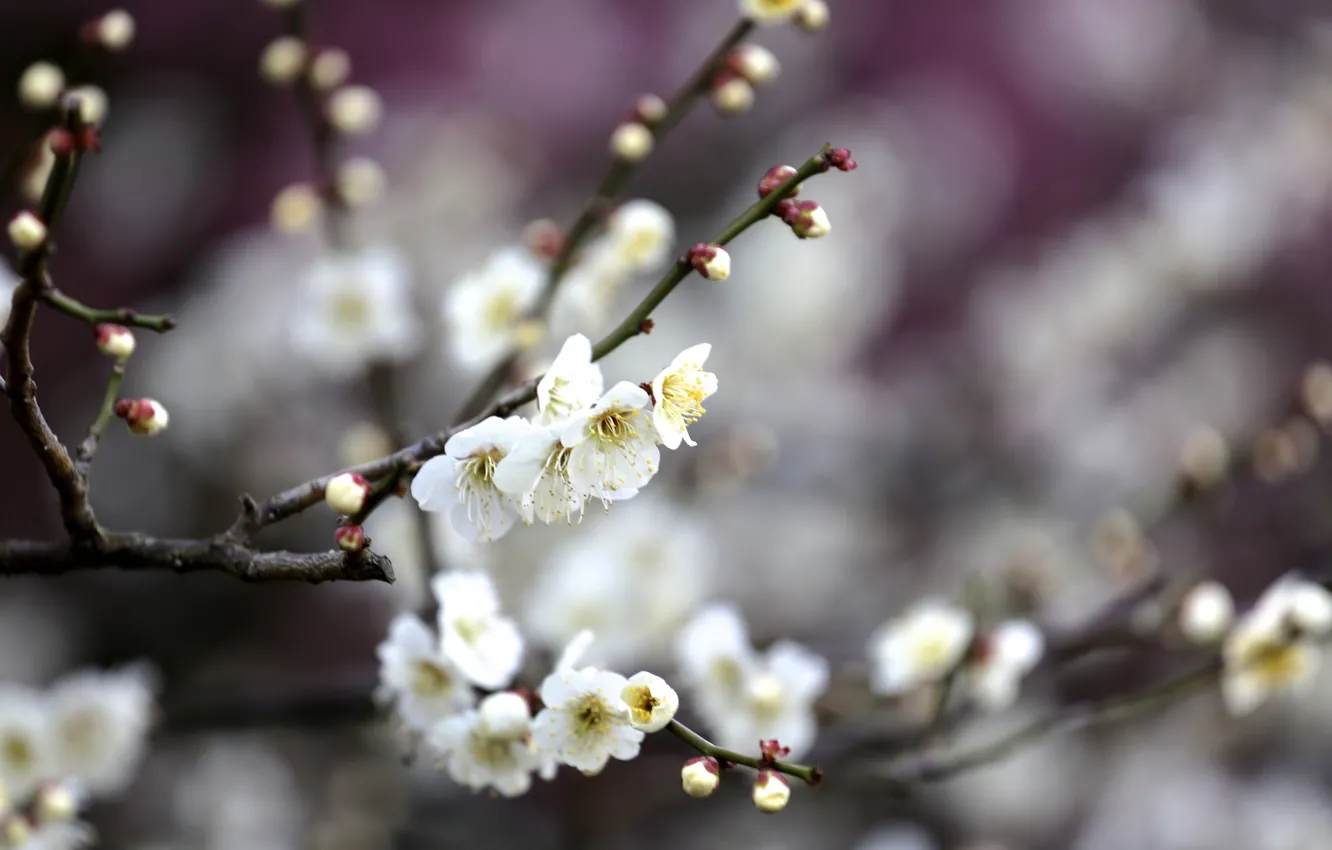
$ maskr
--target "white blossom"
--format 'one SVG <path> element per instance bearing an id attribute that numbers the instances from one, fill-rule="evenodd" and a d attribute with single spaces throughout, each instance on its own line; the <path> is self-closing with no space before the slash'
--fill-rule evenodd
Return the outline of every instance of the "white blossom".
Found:
<path id="1" fill-rule="evenodd" d="M 630 677 L 620 694 L 620 698 L 628 708 L 630 724 L 636 729 L 649 733 L 661 730 L 673 719 L 679 707 L 679 697 L 675 690 L 660 676 L 643 671 Z"/>
<path id="2" fill-rule="evenodd" d="M 486 722 L 487 703 L 483 702 L 481 708 L 444 720 L 431 729 L 427 743 L 443 754 L 443 763 L 452 780 L 477 791 L 489 787 L 507 798 L 524 794 L 531 786 L 531 775 L 541 767 L 540 753 L 533 745 L 530 734 L 530 717 L 525 712 L 520 728 L 497 729 Z M 486 701 L 508 695 L 496 693 Z"/>
<path id="3" fill-rule="evenodd" d="M 724 714 L 742 699 L 746 685 L 758 666 L 758 660 L 751 643 L 743 616 L 737 607 L 729 603 L 712 603 L 701 610 L 681 628 L 675 643 L 676 660 L 681 672 L 682 680 L 695 694 L 700 712 L 707 717 L 716 717 Z"/>
<path id="4" fill-rule="evenodd" d="M 658 468 L 660 453 L 656 443 L 657 435 L 648 415 L 649 396 L 642 388 L 628 382 L 619 382 L 599 399 L 594 407 L 572 416 L 562 435 L 563 445 L 573 450 L 568 459 L 569 478 L 580 491 L 607 501 L 615 499 L 620 490 L 638 491 L 654 476 Z"/>
<path id="5" fill-rule="evenodd" d="M 644 733 L 630 725 L 628 709 L 619 696 L 628 683 L 624 676 L 588 667 L 577 670 L 557 670 L 545 678 L 540 687 L 540 695 L 546 706 L 533 721 L 533 736 L 537 747 L 552 758 L 590 775 L 601 772 L 611 758 L 628 761 L 638 755 Z"/>
<path id="6" fill-rule="evenodd" d="M 1323 626 L 1323 601 L 1317 598 L 1328 591 L 1295 576 L 1287 576 L 1270 587 L 1247 614 L 1238 621 L 1223 644 L 1222 696 L 1228 709 L 1233 715 L 1245 715 L 1254 711 L 1275 693 L 1282 691 L 1301 692 L 1307 690 L 1318 670 L 1321 649 L 1315 639 L 1321 632 L 1306 625 Z"/>
<path id="7" fill-rule="evenodd" d="M 490 689 L 505 687 L 521 665 L 523 651 L 523 640 L 515 621 L 501 614 L 498 596 L 488 575 L 481 572 L 453 571 L 437 575 L 430 584 L 439 604 L 439 624 L 444 655 L 474 684 Z"/>
<path id="8" fill-rule="evenodd" d="M 898 695 L 921 685 L 937 681 L 959 666 L 971 644 L 975 631 L 972 615 L 963 608 L 936 601 L 925 601 L 918 604 L 901 617 L 885 623 L 870 637 L 867 649 L 869 657 L 871 690 L 881 695 Z"/>
<path id="9" fill-rule="evenodd" d="M 450 343 L 454 358 L 466 368 L 479 369 L 489 365 L 507 353 L 511 348 L 513 332 L 519 321 L 535 303 L 544 284 L 546 270 L 531 254 L 520 248 L 505 248 L 493 254 L 480 269 L 464 275 L 450 288 L 445 301 L 445 318 L 451 332 Z"/>
<path id="10" fill-rule="evenodd" d="M 475 702 L 475 695 L 464 674 L 442 653 L 439 637 L 415 614 L 401 613 L 392 621 L 387 638 L 378 646 L 380 695 L 392 699 L 400 716 L 413 729 L 424 730 L 433 723 L 470 707 Z"/>
<path id="11" fill-rule="evenodd" d="M 422 465 L 412 482 L 411 493 L 424 511 L 440 511 L 451 505 L 451 518 L 454 528 L 467 539 L 489 542 L 505 535 L 513 525 L 520 513 L 520 497 L 502 493 L 494 479 L 496 468 L 518 441 L 534 428 L 528 421 L 516 416 L 505 419 L 492 416 L 450 437 L 445 446 L 445 454 L 432 458 Z"/>
<path id="12" fill-rule="evenodd" d="M 547 524 L 561 520 L 572 522 L 583 515 L 586 495 L 572 483 L 569 474 L 569 460 L 573 450 L 563 444 L 562 437 L 565 427 L 562 423 L 542 428 L 535 428 L 516 442 L 511 450 L 497 465 L 494 472 L 494 484 L 508 497 L 517 499 L 520 513 L 526 525 L 538 520 Z"/>
<path id="13" fill-rule="evenodd" d="M 673 218 L 665 208 L 651 201 L 639 199 L 626 202 L 615 210 L 608 218 L 605 239 L 612 253 L 632 272 L 647 272 L 661 267 L 669 258 L 675 235 Z"/>
<path id="14" fill-rule="evenodd" d="M 682 441 L 691 446 L 696 445 L 686 429 L 704 413 L 703 401 L 717 391 L 717 376 L 702 369 L 711 351 L 711 344 L 703 343 L 686 349 L 674 358 L 670 365 L 654 378 L 651 385 L 653 406 L 652 420 L 663 445 L 670 449 L 676 449 Z"/>
<path id="15" fill-rule="evenodd" d="M 1000 624 L 981 638 L 976 651 L 966 666 L 965 679 L 970 696 L 986 710 L 1000 710 L 1013 704 L 1018 696 L 1021 679 L 1037 665 L 1044 651 L 1044 639 L 1039 629 L 1028 620 L 1010 620 Z"/>
<path id="16" fill-rule="evenodd" d="M 90 794 L 113 796 L 128 786 L 143 756 L 154 709 L 153 685 L 146 669 L 132 667 L 114 671 L 81 671 L 62 678 L 53 685 L 47 697 L 51 737 L 51 752 L 55 775 L 77 780 Z"/>
<path id="17" fill-rule="evenodd" d="M 52 766 L 50 758 L 50 714 L 40 695 L 28 687 L 10 683 L 0 684 L 0 781 L 13 797 L 22 798 L 35 789 L 39 782 L 48 777 Z"/>
<path id="18" fill-rule="evenodd" d="M 604 381 L 600 367 L 592 361 L 592 346 L 584 334 L 575 334 L 567 338 L 558 355 L 537 384 L 537 402 L 540 413 L 539 423 L 547 425 L 563 421 L 574 411 L 592 406 L 604 392 Z"/>
<path id="19" fill-rule="evenodd" d="M 814 703 L 827 689 L 830 674 L 828 661 L 802 645 L 788 640 L 778 640 L 761 656 L 742 682 L 738 700 L 720 707 L 714 702 L 709 708 L 716 714 L 709 719 L 720 743 L 728 747 L 747 750 L 752 749 L 757 741 L 775 739 L 790 749 L 792 758 L 799 758 L 811 748 L 817 735 L 817 722 L 814 712 Z"/>
<path id="20" fill-rule="evenodd" d="M 424 337 L 411 296 L 411 271 L 402 256 L 391 248 L 377 247 L 350 254 L 331 255 L 317 260 L 303 276 L 291 327 L 292 341 L 299 354 L 335 377 L 351 377 L 373 361 L 403 361 L 418 353 Z"/>
<path id="21" fill-rule="evenodd" d="M 480 715 L 479 722 L 483 730 L 491 736 L 512 738 L 528 734 L 530 730 L 531 715 L 529 701 L 522 695 L 513 691 L 501 691 L 487 696 L 480 704 L 478 710 Z"/>

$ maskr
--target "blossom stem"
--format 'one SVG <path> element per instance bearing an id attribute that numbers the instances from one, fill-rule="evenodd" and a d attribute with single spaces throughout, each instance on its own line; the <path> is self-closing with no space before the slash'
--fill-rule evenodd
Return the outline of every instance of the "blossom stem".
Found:
<path id="1" fill-rule="evenodd" d="M 101 406 L 94 421 L 89 428 L 87 435 L 77 450 L 76 465 L 82 475 L 87 476 L 101 437 L 114 415 L 115 406 L 124 377 L 127 358 L 120 358 L 113 365 Z"/>
<path id="2" fill-rule="evenodd" d="M 703 755 L 713 757 L 720 762 L 741 765 L 754 769 L 769 768 L 800 779 L 810 785 L 816 785 L 822 780 L 823 772 L 819 767 L 779 761 L 769 762 L 716 746 L 674 718 L 666 727 L 670 732 Z"/>
<path id="3" fill-rule="evenodd" d="M 173 329 L 176 323 L 174 317 L 167 315 L 143 315 L 129 308 L 107 309 L 99 309 L 89 307 L 53 287 L 39 293 L 41 301 L 59 312 L 92 325 L 103 323 L 112 323 L 142 328 L 161 333 Z"/>
<path id="4" fill-rule="evenodd" d="M 561 283 L 575 262 L 579 251 L 592 235 L 612 204 L 636 172 L 641 162 L 615 159 L 567 233 L 559 251 L 549 266 L 545 284 L 527 318 L 543 320 L 550 312 Z M 725 63 L 727 55 L 753 31 L 755 23 L 742 18 L 728 32 L 667 103 L 667 109 L 660 119 L 648 125 L 657 143 L 679 123 L 708 91 L 712 80 Z M 507 356 L 488 372 L 459 410 L 454 422 L 468 421 L 477 416 L 504 386 L 513 370 L 518 356 L 514 353 Z"/>

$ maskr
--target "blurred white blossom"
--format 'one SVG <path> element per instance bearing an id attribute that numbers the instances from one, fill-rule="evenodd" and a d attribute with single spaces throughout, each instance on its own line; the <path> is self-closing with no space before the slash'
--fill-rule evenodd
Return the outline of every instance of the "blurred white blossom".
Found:
<path id="1" fill-rule="evenodd" d="M 133 778 L 143 756 L 154 711 L 154 684 L 148 670 L 131 667 L 112 671 L 85 670 L 67 675 L 52 685 L 48 697 L 54 775 L 78 780 L 92 795 L 114 795 L 125 789 Z"/>
<path id="2" fill-rule="evenodd" d="M 382 698 L 391 700 L 398 714 L 410 728 L 420 730 L 426 729 L 434 722 L 470 707 L 475 702 L 475 695 L 465 675 L 443 653 L 439 637 L 415 614 L 401 613 L 391 622 L 387 638 L 378 646 L 379 670 L 379 693 Z"/>
<path id="3" fill-rule="evenodd" d="M 498 688 L 507 685 L 520 666 L 524 647 L 522 636 L 515 621 L 501 613 L 498 595 L 487 573 L 476 571 L 453 571 L 439 574 L 432 580 L 431 588 L 439 603 L 439 622 L 444 656 L 473 683 L 484 688 Z"/>
<path id="4" fill-rule="evenodd" d="M 0 683 L 0 780 L 13 796 L 22 798 L 35 789 L 40 782 L 49 776 L 53 767 L 50 749 L 50 715 L 40 693 L 28 687 L 12 683 Z"/>
<path id="5" fill-rule="evenodd" d="M 887 622 L 871 635 L 867 650 L 869 656 L 871 689 L 876 693 L 888 695 L 901 694 L 921 685 L 936 682 L 960 666 L 972 642 L 975 631 L 973 616 L 965 609 L 948 603 L 926 600 L 916 604 L 899 618 Z"/>
<path id="6" fill-rule="evenodd" d="M 542 760 L 530 737 L 530 719 L 525 710 L 520 729 L 496 729 L 485 723 L 486 705 L 484 701 L 480 710 L 472 710 L 444 720 L 430 730 L 428 742 L 440 755 L 444 766 L 453 780 L 473 790 L 479 790 L 489 787 L 507 797 L 520 796 L 530 788 L 532 774 L 542 766 Z M 497 694 L 486 699 L 493 700 L 507 695 Z"/>
<path id="7" fill-rule="evenodd" d="M 498 250 L 478 269 L 464 275 L 449 289 L 445 301 L 445 317 L 449 332 L 450 350 L 458 363 L 469 369 L 482 369 L 504 356 L 512 346 L 513 334 L 518 322 L 535 303 L 543 287 L 546 273 L 541 263 L 523 248 L 512 247 Z"/>

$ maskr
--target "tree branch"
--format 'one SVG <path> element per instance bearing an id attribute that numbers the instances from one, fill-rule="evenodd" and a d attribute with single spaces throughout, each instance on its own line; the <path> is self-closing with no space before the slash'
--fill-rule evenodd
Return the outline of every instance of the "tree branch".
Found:
<path id="1" fill-rule="evenodd" d="M 800 779 L 811 786 L 819 783 L 823 777 L 823 772 L 818 767 L 789 762 L 776 761 L 768 762 L 717 746 L 676 720 L 672 720 L 666 727 L 670 732 L 703 755 L 715 758 L 720 762 L 746 766 L 757 770 L 763 767 L 767 767 Z"/>

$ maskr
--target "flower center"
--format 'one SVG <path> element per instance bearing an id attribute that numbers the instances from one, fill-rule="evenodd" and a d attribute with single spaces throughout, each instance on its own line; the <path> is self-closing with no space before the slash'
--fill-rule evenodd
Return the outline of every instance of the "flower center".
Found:
<path id="1" fill-rule="evenodd" d="M 459 499 L 467 508 L 467 517 L 469 521 L 483 528 L 489 527 L 489 516 L 484 507 L 491 499 L 497 496 L 493 482 L 494 470 L 504 455 L 494 447 L 478 452 L 462 460 L 459 464 L 455 486 L 458 491 Z"/>
<path id="2" fill-rule="evenodd" d="M 780 714 L 786 702 L 786 689 L 781 680 L 773 674 L 766 673 L 758 676 L 749 685 L 749 696 L 755 715 L 764 719 L 772 719 Z"/>
<path id="3" fill-rule="evenodd" d="M 69 747 L 75 749 L 86 752 L 96 750 L 97 741 L 104 729 L 104 725 L 96 712 L 89 710 L 84 710 L 73 713 L 65 718 L 60 725 L 60 735 Z"/>
<path id="4" fill-rule="evenodd" d="M 1264 641 L 1253 646 L 1242 653 L 1243 665 L 1271 687 L 1298 678 L 1305 668 L 1305 657 L 1299 646 L 1295 642 L 1271 643 Z"/>
<path id="5" fill-rule="evenodd" d="M 503 739 L 475 732 L 469 736 L 469 750 L 477 762 L 498 769 L 511 768 L 515 766 L 517 762 L 509 739 Z"/>
<path id="6" fill-rule="evenodd" d="M 331 316 L 334 324 L 340 328 L 347 329 L 360 327 L 365 324 L 370 314 L 370 308 L 369 301 L 362 292 L 354 290 L 339 292 L 334 298 L 330 306 Z"/>
<path id="7" fill-rule="evenodd" d="M 633 423 L 637 411 L 629 411 L 619 408 L 611 408 L 600 413 L 592 420 L 589 431 L 592 437 L 600 443 L 624 448 L 631 442 L 637 440 L 638 435 Z"/>
<path id="8" fill-rule="evenodd" d="M 613 714 L 603 698 L 595 694 L 585 694 L 579 701 L 573 711 L 574 727 L 574 733 L 576 737 L 581 738 L 603 735 L 610 730 Z"/>
<path id="9" fill-rule="evenodd" d="M 413 662 L 411 682 L 412 690 L 419 695 L 429 697 L 442 695 L 448 690 L 452 682 L 452 678 L 448 671 L 439 665 L 429 660 L 420 659 Z"/>
<path id="10" fill-rule="evenodd" d="M 0 757 L 11 773 L 22 774 L 27 772 L 33 767 L 34 755 L 31 742 L 27 737 L 17 733 L 11 733 L 6 735 L 0 748 Z"/>
<path id="11" fill-rule="evenodd" d="M 478 617 L 468 617 L 464 616 L 456 619 L 453 624 L 455 629 L 467 644 L 472 645 L 476 643 L 485 631 L 485 619 Z"/>
<path id="12" fill-rule="evenodd" d="M 655 252 L 660 242 L 659 236 L 650 229 L 644 228 L 632 232 L 623 243 L 624 256 L 634 265 L 640 264 Z"/>
<path id="13" fill-rule="evenodd" d="M 485 303 L 482 312 L 482 321 L 490 330 L 498 332 L 505 330 L 513 323 L 517 316 L 518 310 L 518 299 L 512 291 L 506 288 L 495 291 Z"/>
<path id="14" fill-rule="evenodd" d="M 652 720 L 653 712 L 660 704 L 659 700 L 653 696 L 649 687 L 641 685 L 635 685 L 626 688 L 623 697 L 630 710 L 633 720 L 640 724 L 647 724 Z"/>
<path id="15" fill-rule="evenodd" d="M 661 394 L 662 406 L 672 418 L 678 419 L 687 425 L 696 421 L 706 412 L 702 404 L 705 398 L 704 385 L 701 375 L 695 368 L 673 372 L 663 380 Z"/>
<path id="16" fill-rule="evenodd" d="M 740 666 L 733 658 L 721 657 L 713 661 L 711 665 L 711 677 L 720 688 L 727 692 L 735 692 L 739 687 L 742 680 L 742 671 Z"/>
<path id="17" fill-rule="evenodd" d="M 942 630 L 933 629 L 925 632 L 918 637 L 915 643 L 914 652 L 917 665 L 922 668 L 930 670 L 938 669 L 950 666 L 953 660 L 953 644 L 948 635 Z"/>

